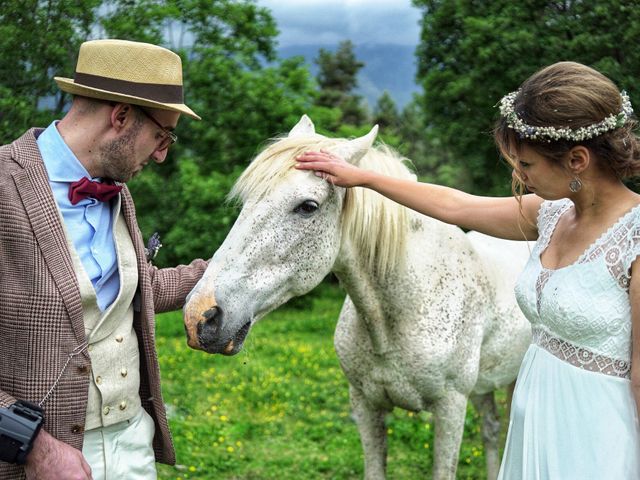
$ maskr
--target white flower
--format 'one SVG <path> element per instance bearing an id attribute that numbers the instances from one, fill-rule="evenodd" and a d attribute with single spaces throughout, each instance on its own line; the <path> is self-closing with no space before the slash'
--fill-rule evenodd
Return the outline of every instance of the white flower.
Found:
<path id="1" fill-rule="evenodd" d="M 522 138 L 526 138 L 534 140 L 545 139 L 548 141 L 563 139 L 573 141 L 580 141 L 596 137 L 606 132 L 623 126 L 634 112 L 628 96 L 625 91 L 620 92 L 622 103 L 622 109 L 619 113 L 610 115 L 600 122 L 584 127 L 573 129 L 568 127 L 534 126 L 526 124 L 523 120 L 518 117 L 514 107 L 515 100 L 521 90 L 517 90 L 504 96 L 500 102 L 500 113 L 507 121 L 507 125 L 518 133 Z"/>

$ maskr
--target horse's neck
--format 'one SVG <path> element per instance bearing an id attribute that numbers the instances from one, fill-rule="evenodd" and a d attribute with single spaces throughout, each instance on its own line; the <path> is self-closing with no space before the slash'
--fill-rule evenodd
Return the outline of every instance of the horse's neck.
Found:
<path id="1" fill-rule="evenodd" d="M 382 354 L 394 348 L 390 333 L 393 329 L 395 339 L 399 332 L 399 323 L 403 322 L 408 313 L 419 311 L 421 298 L 415 295 L 403 295 L 401 290 L 406 290 L 407 281 L 414 286 L 419 284 L 418 291 L 428 289 L 421 271 L 416 274 L 418 278 L 410 278 L 411 249 L 418 245 L 422 252 L 429 252 L 437 257 L 435 235 L 423 235 L 414 233 L 408 234 L 405 251 L 384 277 L 371 271 L 359 254 L 349 238 L 342 239 L 340 252 L 334 265 L 333 272 L 339 279 L 357 310 L 359 321 L 364 322 L 375 352 Z M 414 220 L 414 226 L 418 225 L 418 229 L 438 227 L 445 224 L 418 215 Z"/>
<path id="2" fill-rule="evenodd" d="M 385 299 L 381 294 L 382 290 L 380 284 L 371 273 L 366 270 L 356 256 L 348 253 L 349 247 L 346 247 L 339 258 L 333 271 L 346 291 L 357 310 L 359 319 L 364 322 L 375 353 L 384 354 L 391 344 L 389 340 L 389 327 L 387 319 L 383 312 L 383 304 Z M 345 261 L 340 261 L 341 256 Z"/>

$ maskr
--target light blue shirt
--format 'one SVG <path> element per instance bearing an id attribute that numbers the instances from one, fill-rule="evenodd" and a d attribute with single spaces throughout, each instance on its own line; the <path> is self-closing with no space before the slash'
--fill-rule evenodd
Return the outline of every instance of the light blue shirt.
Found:
<path id="1" fill-rule="evenodd" d="M 94 180 L 101 180 L 90 175 L 61 137 L 54 121 L 36 140 L 49 176 L 49 181 L 55 199 L 62 214 L 66 228 L 81 261 L 95 289 L 99 308 L 103 311 L 114 301 L 118 294 L 120 286 L 116 251 L 113 233 L 113 222 L 110 202 L 101 202 L 92 198 L 83 199 L 75 205 L 71 204 L 68 195 L 70 184 L 84 177 Z"/>

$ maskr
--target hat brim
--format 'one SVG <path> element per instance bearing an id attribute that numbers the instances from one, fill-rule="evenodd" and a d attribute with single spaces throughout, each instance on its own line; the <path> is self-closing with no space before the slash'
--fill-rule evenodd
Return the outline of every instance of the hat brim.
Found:
<path id="1" fill-rule="evenodd" d="M 77 95 L 104 100 L 110 100 L 118 102 L 127 103 L 148 107 L 178 112 L 189 116 L 200 121 L 202 119 L 187 106 L 183 104 L 170 104 L 157 102 L 143 98 L 109 91 L 78 84 L 77 85 L 73 79 L 61 77 L 54 77 L 54 79 L 61 90 L 70 94 Z"/>

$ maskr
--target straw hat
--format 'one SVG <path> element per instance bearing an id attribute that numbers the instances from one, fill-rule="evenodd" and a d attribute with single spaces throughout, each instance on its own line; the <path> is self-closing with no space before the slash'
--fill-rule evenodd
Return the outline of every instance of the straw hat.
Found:
<path id="1" fill-rule="evenodd" d="M 80 48 L 74 79 L 59 77 L 53 77 L 60 89 L 71 94 L 180 112 L 199 120 L 201 118 L 184 104 L 181 60 L 178 55 L 164 48 L 151 44 L 111 39 L 84 42 Z"/>

